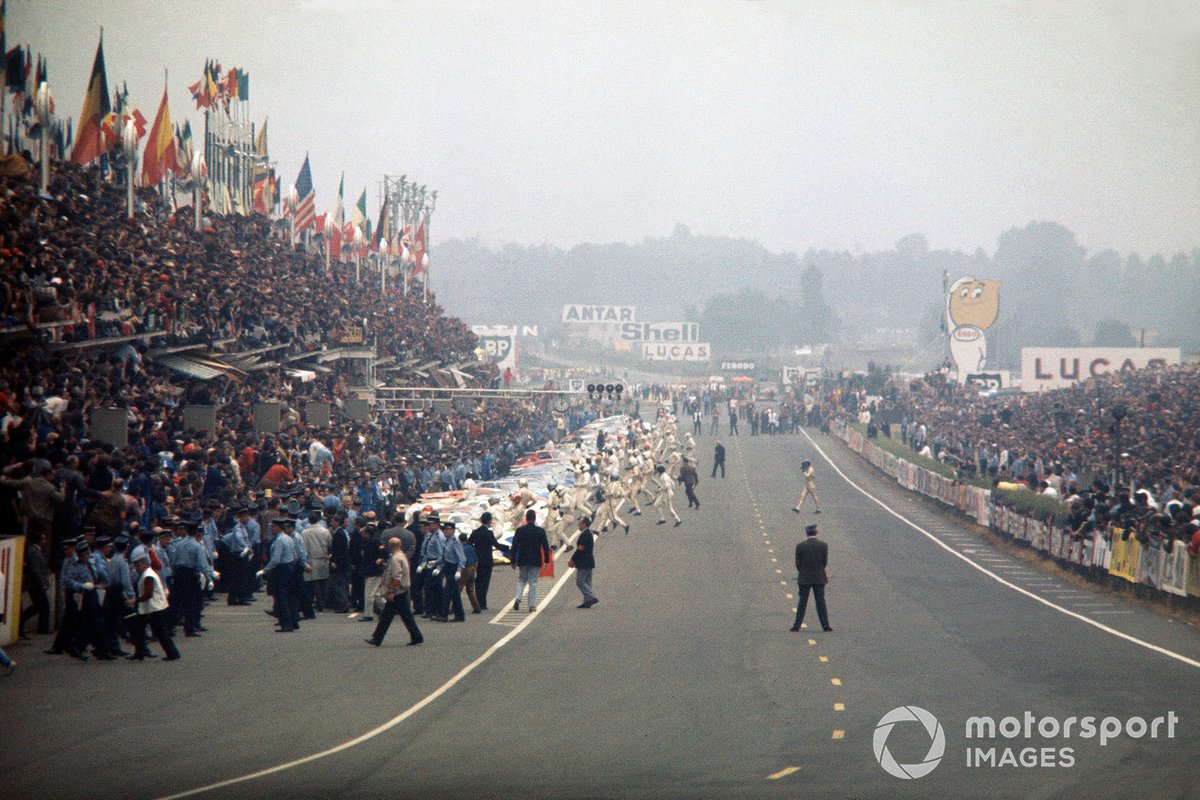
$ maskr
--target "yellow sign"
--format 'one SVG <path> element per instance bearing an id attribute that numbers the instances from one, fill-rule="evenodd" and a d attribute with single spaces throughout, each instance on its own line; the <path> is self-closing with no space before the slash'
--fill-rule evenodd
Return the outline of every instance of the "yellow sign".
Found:
<path id="1" fill-rule="evenodd" d="M 1128 539 L 1124 538 L 1125 530 L 1114 528 L 1112 534 L 1112 554 L 1109 571 L 1113 575 L 1120 577 L 1130 582 L 1137 582 L 1137 572 L 1142 549 L 1141 544 L 1131 532 Z"/>
<path id="2" fill-rule="evenodd" d="M 0 538 L 0 645 L 7 645 L 17 640 L 19 631 L 22 591 L 22 576 L 25 542 L 23 537 Z"/>

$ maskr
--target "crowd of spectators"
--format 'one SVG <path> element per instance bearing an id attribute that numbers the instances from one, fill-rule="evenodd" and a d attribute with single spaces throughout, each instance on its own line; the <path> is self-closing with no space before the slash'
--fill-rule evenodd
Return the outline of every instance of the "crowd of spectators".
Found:
<path id="1" fill-rule="evenodd" d="M 1027 490 L 1057 499 L 1068 507 L 1066 524 L 1075 535 L 1118 529 L 1125 535 L 1135 535 L 1147 546 L 1171 548 L 1174 542 L 1197 540 L 1193 552 L 1200 546 L 1200 406 L 1200 368 L 1183 366 L 1158 369 L 1128 370 L 1094 377 L 1073 386 L 1042 393 L 994 394 L 943 391 L 936 380 L 916 380 L 904 387 L 892 386 L 871 407 L 862 399 L 854 404 L 867 411 L 874 427 L 886 426 L 917 453 L 955 466 L 959 474 L 1002 490 Z"/>
<path id="2" fill-rule="evenodd" d="M 99 529 L 112 535 L 199 516 L 203 504 L 218 504 L 222 524 L 232 524 L 232 510 L 252 503 L 256 509 L 334 498 L 349 511 L 356 500 L 385 524 L 398 506 L 426 491 L 457 487 L 469 473 L 482 480 L 502 474 L 518 456 L 565 430 L 543 403 L 500 399 L 472 409 L 381 412 L 369 422 L 354 421 L 342 411 L 357 377 L 347 361 L 332 361 L 306 380 L 283 364 L 204 381 L 170 372 L 155 363 L 153 348 L 202 343 L 235 351 L 275 345 L 271 359 L 338 347 L 347 330 L 376 346 L 379 359 L 455 362 L 472 361 L 478 340 L 460 320 L 447 316 L 434 300 L 356 280 L 353 265 L 326 266 L 321 256 L 289 241 L 285 227 L 262 216 L 205 217 L 202 232 L 194 231 L 192 208 L 169 209 L 153 190 L 138 190 L 139 213 L 126 220 L 122 191 L 91 170 L 57 162 L 46 198 L 26 177 L 0 178 L 0 453 L 0 534 L 35 531 L 51 567 L 60 556 L 60 543 Z M 128 447 L 115 448 L 91 435 L 91 411 L 106 406 L 128 408 Z M 255 431 L 253 404 L 266 398 L 282 403 L 279 433 Z M 190 405 L 216 405 L 216 430 L 202 434 L 184 427 L 184 409 Z M 307 426 L 301 413 L 307 400 L 328 401 L 335 408 L 330 426 Z M 476 368 L 477 384 L 495 380 L 494 368 Z M 154 333 L 153 340 L 107 340 Z"/>

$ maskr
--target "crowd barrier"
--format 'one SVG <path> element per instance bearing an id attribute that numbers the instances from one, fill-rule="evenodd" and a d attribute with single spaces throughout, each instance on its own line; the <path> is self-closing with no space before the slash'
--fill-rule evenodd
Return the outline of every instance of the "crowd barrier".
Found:
<path id="1" fill-rule="evenodd" d="M 991 491 L 951 479 L 903 459 L 877 446 L 858 430 L 847 426 L 834 426 L 834 432 L 856 453 L 907 489 L 931 498 L 964 514 L 979 524 L 1012 541 L 1034 550 L 1079 574 L 1096 581 L 1122 583 L 1149 588 L 1149 594 L 1162 593 L 1162 597 L 1200 598 L 1200 559 L 1189 557 L 1183 542 L 1177 542 L 1170 553 L 1158 546 L 1145 546 L 1135 537 L 1118 528 L 1109 534 L 1094 532 L 1085 536 L 1071 536 L 1068 529 L 1050 519 L 1040 519 L 1026 515 L 995 501 Z"/>
<path id="2" fill-rule="evenodd" d="M 22 592 L 22 574 L 24 551 L 24 537 L 0 537 L 0 646 L 11 644 L 18 639 Z"/>

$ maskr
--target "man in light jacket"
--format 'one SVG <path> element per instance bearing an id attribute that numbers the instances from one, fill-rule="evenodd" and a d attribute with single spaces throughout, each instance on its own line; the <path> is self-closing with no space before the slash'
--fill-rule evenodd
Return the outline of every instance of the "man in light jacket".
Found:
<path id="1" fill-rule="evenodd" d="M 423 643 L 423 637 L 417 625 L 410 605 L 409 590 L 411 585 L 409 563 L 402 549 L 401 539 L 393 537 L 386 543 L 391 554 L 379 584 L 378 595 L 384 600 L 385 604 L 372 637 L 364 641 L 376 647 L 381 645 L 394 617 L 398 614 L 410 635 L 410 647 Z"/>

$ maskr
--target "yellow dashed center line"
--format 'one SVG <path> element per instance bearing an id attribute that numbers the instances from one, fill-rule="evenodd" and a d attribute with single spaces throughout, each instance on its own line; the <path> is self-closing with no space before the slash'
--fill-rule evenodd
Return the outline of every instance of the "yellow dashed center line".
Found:
<path id="1" fill-rule="evenodd" d="M 800 770 L 800 767 L 792 766 L 781 770 L 768 776 L 767 779 L 772 780 L 777 780 L 788 776 Z"/>
<path id="2" fill-rule="evenodd" d="M 751 500 L 751 504 L 759 525 L 763 532 L 764 544 L 768 546 L 768 550 L 773 564 L 779 564 L 767 533 L 763 518 L 759 511 L 757 499 L 750 491 L 749 481 L 744 479 L 747 493 Z M 785 768 L 768 776 L 768 780 L 777 780 L 793 774 L 799 771 L 799 767 L 794 766 Z M 845 736 L 845 729 L 833 729 L 831 736 L 831 740 L 842 740 Z M 835 702 L 832 709 L 836 712 L 845 712 L 845 702 Z M 838 687 L 842 686 L 842 679 L 834 677 L 830 679 L 832 685 Z M 818 655 L 819 663 L 829 664 L 830 658 L 826 655 Z M 809 646 L 816 646 L 817 640 L 809 638 L 807 642 Z M 786 599 L 794 599 L 794 595 L 790 592 L 785 593 Z M 782 569 L 776 568 L 775 573 L 782 575 Z M 780 584 L 785 587 L 789 584 L 781 579 Z M 809 629 L 806 623 L 801 625 L 801 629 Z M 792 607 L 793 614 L 798 609 Z"/>

